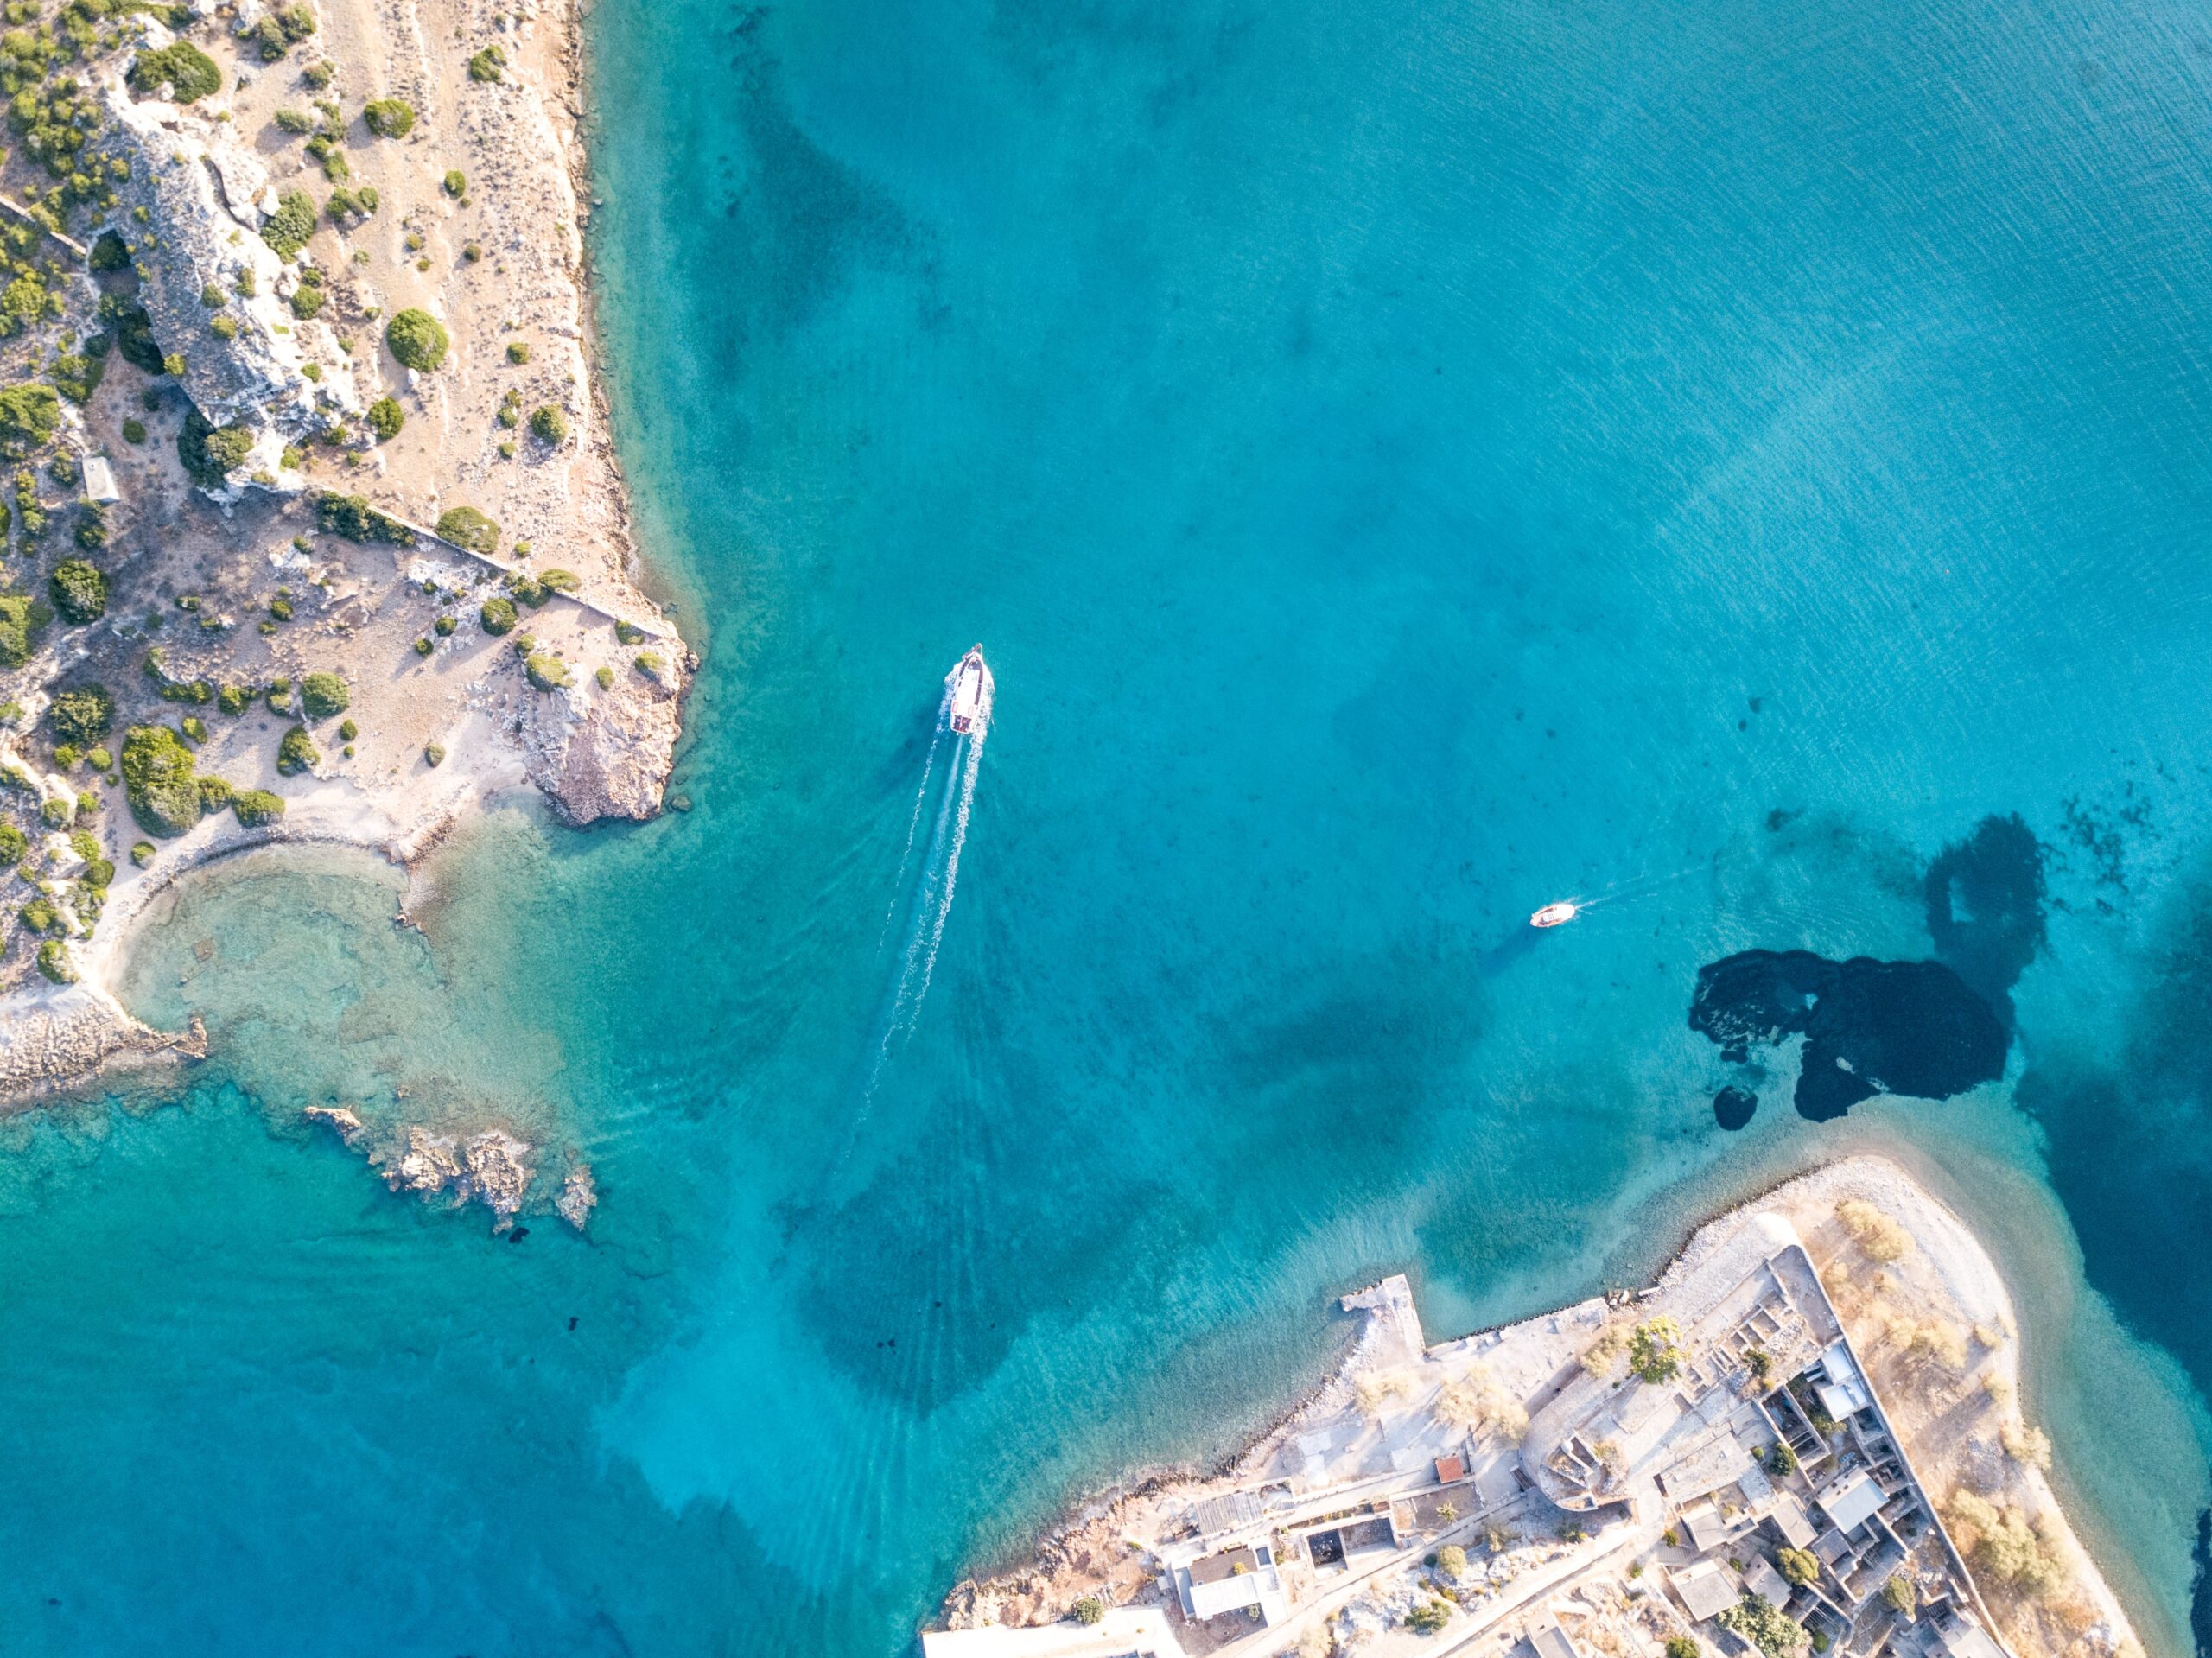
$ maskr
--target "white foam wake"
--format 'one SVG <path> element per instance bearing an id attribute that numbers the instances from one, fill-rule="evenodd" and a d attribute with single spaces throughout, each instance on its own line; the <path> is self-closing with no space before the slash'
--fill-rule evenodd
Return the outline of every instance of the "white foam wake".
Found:
<path id="1" fill-rule="evenodd" d="M 883 1005 L 866 1092 L 872 1096 L 884 1065 L 914 1029 L 931 985 L 954 899 L 988 724 L 969 734 L 953 734 L 950 728 L 950 688 L 938 711 L 936 726 L 902 852 L 897 886 L 886 917 L 884 936 L 887 938 L 903 899 L 906 924 L 896 950 L 897 969 Z M 916 876 L 907 882 L 920 824 L 926 816 L 931 826 Z"/>

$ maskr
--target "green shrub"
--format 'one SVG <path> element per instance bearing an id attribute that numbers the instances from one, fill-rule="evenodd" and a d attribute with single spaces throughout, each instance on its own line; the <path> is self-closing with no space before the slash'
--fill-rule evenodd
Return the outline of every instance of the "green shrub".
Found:
<path id="1" fill-rule="evenodd" d="M 555 568 L 543 570 L 537 579 L 544 588 L 553 592 L 563 593 L 574 593 L 580 588 L 581 583 L 578 577 L 564 569 Z"/>
<path id="2" fill-rule="evenodd" d="M 435 644 L 429 637 L 423 636 L 416 638 L 413 647 L 418 656 L 426 657 L 431 655 L 435 649 Z"/>
<path id="3" fill-rule="evenodd" d="M 102 301 L 102 310 L 116 327 L 117 348 L 126 362 L 152 376 L 164 373 L 164 359 L 151 331 L 150 316 L 142 305 L 117 301 L 111 312 L 109 300 Z M 149 411 L 158 403 L 149 403 Z"/>
<path id="4" fill-rule="evenodd" d="M 237 820 L 244 828 L 264 827 L 281 819 L 285 812 L 285 801 L 275 793 L 262 790 L 250 790 L 237 793 L 230 803 Z"/>
<path id="5" fill-rule="evenodd" d="M 134 843 L 130 850 L 130 856 L 134 865 L 143 868 L 150 863 L 156 854 L 156 849 L 151 842 L 140 841 Z"/>
<path id="6" fill-rule="evenodd" d="M 611 667 L 602 664 L 594 672 L 594 680 L 601 689 L 611 689 L 614 680 L 614 673 Z"/>
<path id="7" fill-rule="evenodd" d="M 57 769 L 66 772 L 72 770 L 83 759 L 82 751 L 74 745 L 65 742 L 58 745 L 54 751 L 54 764 Z"/>
<path id="8" fill-rule="evenodd" d="M 1072 1616 L 1077 1623 L 1087 1627 L 1097 1624 L 1102 1621 L 1106 1609 L 1102 1599 L 1095 1595 L 1086 1595 L 1077 1599 L 1071 1609 Z"/>
<path id="9" fill-rule="evenodd" d="M 112 764 L 112 757 L 109 749 L 103 746 L 97 746 L 87 751 L 86 758 L 95 771 L 106 772 Z"/>
<path id="10" fill-rule="evenodd" d="M 106 578 L 98 568 L 84 559 L 64 560 L 52 572 L 49 584 L 55 608 L 70 623 L 83 625 L 96 620 L 106 612 L 108 594 Z"/>
<path id="11" fill-rule="evenodd" d="M 444 191 L 449 197 L 461 198 L 467 191 L 467 181 L 464 173 L 459 169 L 449 169 L 444 174 L 442 183 Z"/>
<path id="12" fill-rule="evenodd" d="M 424 752 L 424 759 L 427 765 L 434 768 L 441 765 L 445 758 L 447 752 L 442 745 L 434 742 L 426 746 Z"/>
<path id="13" fill-rule="evenodd" d="M 359 734 L 358 726 L 353 719 L 347 718 L 338 727 L 338 735 L 340 741 L 346 743 L 352 743 Z"/>
<path id="14" fill-rule="evenodd" d="M 92 742 L 112 729 L 115 703 L 111 694 L 103 684 L 92 683 L 56 693 L 47 711 L 47 722 L 60 740 L 81 745 Z M 1 856 L 0 862 L 9 861 Z"/>
<path id="15" fill-rule="evenodd" d="M 370 131 L 380 137 L 397 139 L 405 137 L 416 124 L 416 111 L 405 100 L 395 98 L 369 101 L 364 111 L 364 119 Z"/>
<path id="16" fill-rule="evenodd" d="M 320 91 L 327 86 L 334 77 L 335 66 L 328 61 L 320 61 L 308 66 L 302 71 L 302 79 L 311 89 Z"/>
<path id="17" fill-rule="evenodd" d="M 485 632 L 495 637 L 509 633 L 518 623 L 518 613 L 513 602 L 507 599 L 495 596 L 484 601 L 480 611 L 480 619 Z"/>
<path id="18" fill-rule="evenodd" d="M 1457 1583 L 1465 1576 L 1467 1566 L 1465 1550 L 1462 1546 L 1454 1544 L 1442 1547 L 1437 1553 L 1437 1569 L 1447 1581 Z"/>
<path id="19" fill-rule="evenodd" d="M 305 134 L 315 130 L 315 119 L 302 111 L 289 108 L 280 108 L 274 112 L 273 121 L 281 131 L 295 136 Z"/>
<path id="20" fill-rule="evenodd" d="M 314 233 L 318 216 L 315 202 L 305 192 L 294 189 L 281 193 L 277 212 L 261 227 L 260 237 L 281 258 L 289 260 L 307 244 Z"/>
<path id="21" fill-rule="evenodd" d="M 509 363 L 518 365 L 526 365 L 531 360 L 531 348 L 527 342 L 521 340 L 513 340 L 509 342 L 505 349 Z"/>
<path id="22" fill-rule="evenodd" d="M 439 535 L 448 541 L 480 554 L 489 555 L 496 551 L 500 533 L 498 523 L 474 506 L 459 505 L 442 511 L 435 527 Z"/>
<path id="23" fill-rule="evenodd" d="M 22 830 L 10 824 L 0 823 L 0 865 L 12 867 L 21 863 L 29 852 L 29 841 Z"/>
<path id="24" fill-rule="evenodd" d="M 350 692 L 346 680 L 339 674 L 328 670 L 308 673 L 300 683 L 301 703 L 305 717 L 311 721 L 327 719 L 345 712 L 350 704 Z"/>
<path id="25" fill-rule="evenodd" d="M 51 373 L 57 391 L 79 406 L 88 402 L 104 376 L 106 358 L 104 350 L 99 353 L 64 352 L 58 354 Z M 105 335 L 98 337 L 105 344 Z"/>
<path id="26" fill-rule="evenodd" d="M 179 41 L 162 48 L 140 52 L 134 60 L 127 78 L 130 88 L 143 96 L 158 92 L 166 82 L 174 102 L 185 105 L 219 92 L 222 84 L 219 68 L 207 54 L 188 42 Z"/>
<path id="27" fill-rule="evenodd" d="M 195 779 L 203 815 L 219 812 L 232 803 L 235 792 L 232 785 L 226 779 L 219 776 L 204 774 Z"/>
<path id="28" fill-rule="evenodd" d="M 20 667 L 28 662 L 32 647 L 53 614 L 49 607 L 21 594 L 0 594 L 0 667 Z"/>
<path id="29" fill-rule="evenodd" d="M 506 58 L 502 48 L 496 42 L 487 46 L 473 55 L 468 61 L 468 73 L 471 79 L 481 83 L 495 83 L 502 80 Z"/>
<path id="30" fill-rule="evenodd" d="M 455 618 L 449 614 L 440 616 L 434 624 L 434 633 L 440 638 L 450 637 L 456 632 L 458 624 Z"/>
<path id="31" fill-rule="evenodd" d="M 428 313 L 410 307 L 399 312 L 388 324 L 385 340 L 394 357 L 406 367 L 423 372 L 435 371 L 444 360 L 450 345 L 449 337 L 444 326 Z"/>
<path id="32" fill-rule="evenodd" d="M 1453 1609 L 1450 1603 L 1439 1598 L 1429 1598 L 1416 1605 L 1405 1615 L 1406 1626 L 1420 1634 L 1433 1634 L 1441 1630 L 1449 1623 Z"/>
<path id="33" fill-rule="evenodd" d="M 1681 1332 L 1678 1323 L 1670 1316 L 1662 1315 L 1636 1327 L 1630 1337 L 1630 1366 L 1631 1373 L 1644 1382 L 1656 1384 L 1672 1380 L 1679 1372 L 1683 1357 Z"/>
<path id="34" fill-rule="evenodd" d="M 26 456 L 51 440 L 60 421 L 60 397 L 52 386 L 25 383 L 0 390 L 0 453 L 16 458 Z"/>
<path id="35" fill-rule="evenodd" d="M 180 722 L 181 732 L 188 742 L 197 745 L 205 743 L 208 735 L 208 729 L 205 723 L 195 715 L 187 715 Z"/>
<path id="36" fill-rule="evenodd" d="M 73 816 L 69 802 L 59 797 L 49 797 L 43 802 L 41 808 L 41 819 L 50 828 L 58 829 L 66 828 Z"/>
<path id="37" fill-rule="evenodd" d="M 1796 1658 L 1805 1650 L 1809 1640 L 1806 1629 L 1758 1595 L 1746 1595 L 1738 1604 L 1718 1614 L 1714 1621 L 1757 1647 L 1765 1658 Z"/>
<path id="38" fill-rule="evenodd" d="M 1776 1477 L 1785 1477 L 1796 1471 L 1799 1465 L 1799 1460 L 1789 1444 L 1778 1441 L 1770 1449 L 1766 1460 L 1767 1470 Z"/>
<path id="39" fill-rule="evenodd" d="M 288 730 L 280 741 L 277 757 L 277 769 L 283 775 L 296 775 L 317 765 L 322 758 L 304 727 L 296 725 Z"/>
<path id="40" fill-rule="evenodd" d="M 122 433 L 126 441 L 133 444 L 142 444 L 146 441 L 148 430 L 144 423 L 135 417 L 128 417 L 122 422 Z"/>
<path id="41" fill-rule="evenodd" d="M 646 636 L 642 629 L 625 619 L 617 619 L 614 625 L 615 636 L 619 643 L 626 646 L 630 646 L 640 644 Z"/>
<path id="42" fill-rule="evenodd" d="M 229 473 L 245 462 L 251 448 L 252 435 L 238 425 L 215 429 L 195 408 L 188 410 L 175 441 L 181 465 L 194 483 L 210 490 L 224 487 Z"/>
<path id="43" fill-rule="evenodd" d="M 318 529 L 356 542 L 382 543 L 404 547 L 414 545 L 413 533 L 394 520 L 373 509 L 365 497 L 327 492 L 319 497 L 316 503 Z"/>
<path id="44" fill-rule="evenodd" d="M 248 687 L 232 684 L 221 687 L 216 699 L 218 706 L 225 715 L 234 716 L 243 714 L 251 699 L 252 694 Z"/>
<path id="45" fill-rule="evenodd" d="M 25 929 L 34 933 L 47 933 L 60 924 L 58 907 L 47 897 L 41 895 L 31 899 L 18 910 L 19 921 Z"/>
<path id="46" fill-rule="evenodd" d="M 183 834 L 197 822 L 201 808 L 193 756 L 178 734 L 165 726 L 136 726 L 127 729 L 123 741 L 121 767 L 127 799 L 135 819 L 150 835 L 164 838 Z"/>
<path id="47" fill-rule="evenodd" d="M 534 653 L 525 660 L 525 670 L 528 681 L 534 689 L 545 693 L 567 688 L 570 682 L 566 664 L 556 656 L 546 653 Z"/>
<path id="48" fill-rule="evenodd" d="M 106 273 L 119 272 L 130 267 L 132 262 L 129 246 L 115 231 L 108 230 L 101 232 L 92 245 L 88 259 L 89 267 L 93 272 Z"/>
<path id="49" fill-rule="evenodd" d="M 80 886 L 90 890 L 95 897 L 99 897 L 112 882 L 115 872 L 113 862 L 96 854 L 87 859 L 85 867 L 78 878 Z"/>
<path id="50" fill-rule="evenodd" d="M 559 445 L 569 435 L 565 418 L 561 410 L 550 405 L 543 405 L 531 414 L 529 423 L 531 434 L 550 445 Z"/>
<path id="51" fill-rule="evenodd" d="M 399 434 L 405 423 L 404 410 L 395 398 L 386 396 L 372 403 L 367 411 L 367 422 L 379 441 L 388 441 Z"/>
<path id="52" fill-rule="evenodd" d="M 639 652 L 633 660 L 633 664 L 637 670 L 650 677 L 658 677 L 664 666 L 664 660 L 658 652 L 647 651 Z"/>
<path id="53" fill-rule="evenodd" d="M 52 982 L 61 986 L 75 982 L 79 975 L 70 958 L 66 943 L 59 939 L 48 939 L 39 946 L 36 960 L 39 971 Z"/>
<path id="54" fill-rule="evenodd" d="M 296 319 L 309 320 L 316 316 L 324 307 L 327 295 L 322 287 L 302 283 L 296 289 L 289 301 L 289 308 Z"/>
<path id="55" fill-rule="evenodd" d="M 1795 1585 L 1804 1586 L 1817 1581 L 1821 1567 L 1819 1559 L 1808 1551 L 1783 1547 L 1776 1555 L 1776 1562 L 1783 1578 Z"/>

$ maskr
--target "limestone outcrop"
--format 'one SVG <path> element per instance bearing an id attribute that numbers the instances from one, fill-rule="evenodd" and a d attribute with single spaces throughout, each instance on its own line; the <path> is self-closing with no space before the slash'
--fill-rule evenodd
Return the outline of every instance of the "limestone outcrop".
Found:
<path id="1" fill-rule="evenodd" d="M 644 820 L 659 814 L 678 733 L 680 698 L 677 689 L 657 677 L 632 672 L 604 689 L 593 683 L 538 696 L 531 704 L 523 736 L 527 775 L 550 798 L 559 817 L 574 827 L 607 817 Z"/>
<path id="2" fill-rule="evenodd" d="M 141 276 L 139 297 L 162 353 L 183 359 L 183 388 L 201 415 L 215 427 L 238 425 L 257 435 L 256 452 L 236 469 L 237 475 L 273 477 L 284 441 L 310 435 L 365 409 L 351 363 L 325 322 L 296 317 L 289 302 L 301 276 L 296 260 L 281 257 L 259 232 L 281 206 L 267 168 L 226 124 L 188 106 L 133 97 L 119 63 L 111 67 L 99 86 L 107 119 L 99 140 L 105 153 L 128 162 L 130 174 L 117 185 L 118 205 L 101 229 L 123 238 Z M 149 43 L 159 44 L 167 32 L 149 22 Z"/>

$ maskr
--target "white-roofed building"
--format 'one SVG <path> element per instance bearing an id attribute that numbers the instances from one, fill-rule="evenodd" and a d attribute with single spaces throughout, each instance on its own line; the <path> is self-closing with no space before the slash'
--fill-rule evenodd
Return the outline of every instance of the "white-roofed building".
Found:
<path id="1" fill-rule="evenodd" d="M 1198 1621 L 1257 1607 L 1265 1624 L 1277 1623 L 1287 1612 L 1290 1605 L 1268 1543 L 1226 1548 L 1170 1567 L 1173 1583 L 1186 1616 Z"/>
<path id="2" fill-rule="evenodd" d="M 1872 1393 L 1852 1357 L 1846 1343 L 1840 1337 L 1826 1346 L 1821 1365 L 1826 1379 L 1816 1385 L 1816 1391 L 1825 1411 L 1835 1420 L 1840 1423 L 1872 1404 Z"/>
<path id="3" fill-rule="evenodd" d="M 111 505 L 119 500 L 120 497 L 111 465 L 107 458 L 95 455 L 86 458 L 82 464 L 84 498 L 99 505 Z"/>
<path id="4" fill-rule="evenodd" d="M 1802 1502 L 1794 1493 L 1785 1490 L 1777 1494 L 1769 1515 L 1786 1543 L 1791 1547 L 1802 1549 L 1809 1547 L 1817 1533 Z"/>
<path id="5" fill-rule="evenodd" d="M 1735 1574 L 1716 1560 L 1702 1560 L 1668 1574 L 1670 1585 L 1694 1621 L 1701 1622 L 1738 1604 L 1743 1597 Z"/>
<path id="6" fill-rule="evenodd" d="M 1849 1534 L 1880 1510 L 1885 1500 L 1882 1489 L 1865 1471 L 1856 1471 L 1839 1478 L 1815 1496 L 1816 1504 L 1837 1529 Z"/>
<path id="7" fill-rule="evenodd" d="M 1783 1606 L 1789 1600 L 1792 1586 L 1774 1565 L 1764 1554 L 1753 1554 L 1746 1564 L 1744 1574 L 1744 1585 L 1748 1592 L 1760 1596 L 1777 1607 Z"/>

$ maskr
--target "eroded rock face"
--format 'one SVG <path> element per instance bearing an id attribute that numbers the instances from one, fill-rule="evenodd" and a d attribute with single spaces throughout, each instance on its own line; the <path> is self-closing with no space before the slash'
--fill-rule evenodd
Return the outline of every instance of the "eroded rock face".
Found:
<path id="1" fill-rule="evenodd" d="M 555 1207 L 563 1220 L 579 1231 L 584 1229 L 598 1200 L 594 1181 L 590 1166 L 580 1162 L 569 1170 Z"/>
<path id="2" fill-rule="evenodd" d="M 462 1139 L 436 1134 L 419 1124 L 408 1127 L 404 1150 L 385 1168 L 385 1178 L 393 1189 L 429 1195 L 449 1194 L 455 1206 L 480 1200 L 493 1211 L 496 1226 L 503 1229 L 520 1210 L 528 1194 L 533 1173 L 529 1144 L 496 1128 Z"/>
<path id="3" fill-rule="evenodd" d="M 659 814 L 678 733 L 679 695 L 673 687 L 656 678 L 631 674 L 602 690 L 594 683 L 538 696 L 523 734 L 529 777 L 548 797 L 564 822 L 577 826 L 607 816 L 645 820 Z"/>
<path id="4" fill-rule="evenodd" d="M 213 425 L 241 425 L 264 437 L 272 455 L 286 438 L 307 436 L 365 407 L 350 364 L 327 324 L 293 317 L 287 302 L 297 274 L 258 234 L 279 201 L 266 168 L 226 124 L 173 103 L 134 98 L 123 78 L 127 58 L 110 67 L 99 86 L 108 121 L 99 140 L 103 153 L 128 161 L 130 175 L 117 183 L 118 204 L 105 226 L 128 244 L 142 276 L 140 295 L 162 351 L 184 359 L 183 385 L 194 405 Z M 211 327 L 218 311 L 202 299 L 210 289 L 223 296 L 219 314 L 236 324 L 236 336 L 224 340 Z M 310 361 L 320 366 L 319 384 L 302 372 Z M 158 44 L 165 32 L 149 23 L 149 42 Z M 257 458 L 238 470 L 262 469 Z"/>

